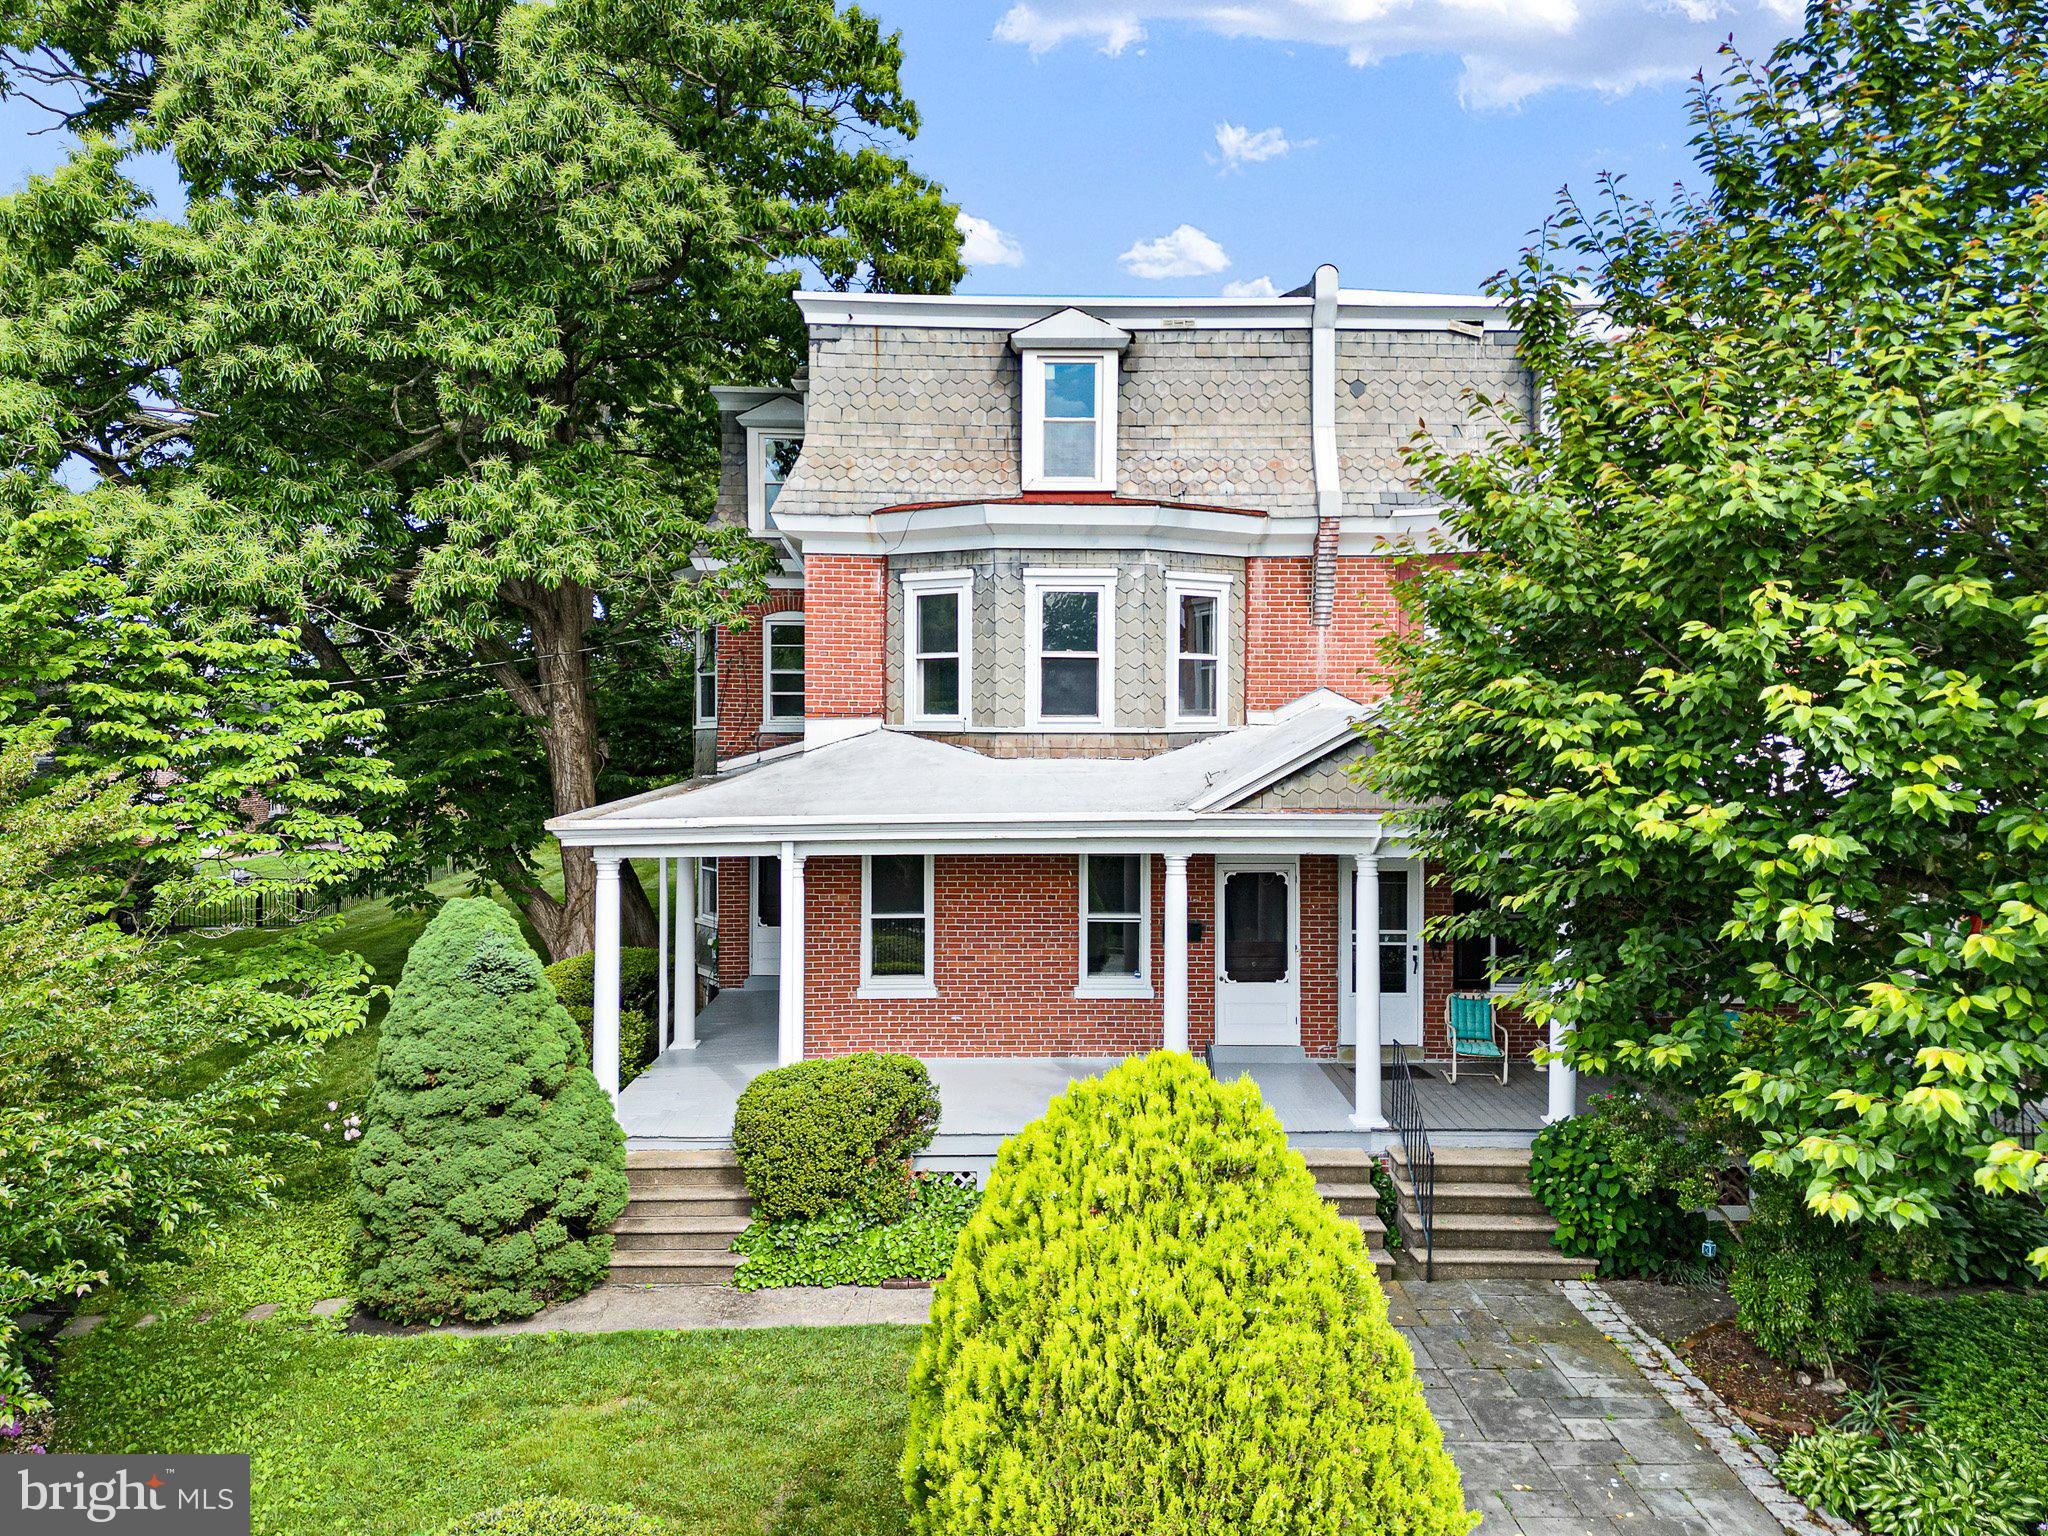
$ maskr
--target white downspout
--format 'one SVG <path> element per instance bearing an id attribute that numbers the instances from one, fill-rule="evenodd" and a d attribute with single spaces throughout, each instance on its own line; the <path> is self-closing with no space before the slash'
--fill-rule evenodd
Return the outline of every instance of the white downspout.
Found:
<path id="1" fill-rule="evenodd" d="M 1327 263 L 1317 267 L 1312 280 L 1311 387 L 1312 462 L 1318 519 L 1314 555 L 1311 611 L 1313 623 L 1319 628 L 1328 626 L 1333 616 L 1338 523 L 1343 508 L 1336 433 L 1336 327 L 1339 275 L 1335 266 Z"/>

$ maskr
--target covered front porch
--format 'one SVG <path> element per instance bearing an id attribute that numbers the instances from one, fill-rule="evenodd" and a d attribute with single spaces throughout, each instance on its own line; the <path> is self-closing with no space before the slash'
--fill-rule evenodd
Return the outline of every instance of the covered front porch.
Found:
<path id="1" fill-rule="evenodd" d="M 772 977 L 721 992 L 695 1015 L 695 1046 L 669 1048 L 618 1095 L 617 1112 L 631 1146 L 642 1149 L 729 1146 L 738 1096 L 755 1076 L 777 1065 L 780 988 Z M 1005 1140 L 1041 1114 L 1050 1100 L 1075 1081 L 1107 1071 L 1122 1058 L 1111 1056 L 1005 1057 L 922 1057 L 940 1092 L 943 1116 L 925 1164 L 938 1168 L 982 1168 Z M 1411 1072 L 1413 1097 L 1436 1145 L 1444 1146 L 1524 1146 L 1548 1121 L 1553 1081 L 1548 1071 L 1525 1062 L 1512 1066 L 1505 1086 L 1493 1075 L 1467 1071 L 1452 1083 L 1442 1062 L 1387 1063 L 1384 1073 Z M 1216 1064 L 1219 1077 L 1250 1076 L 1298 1146 L 1357 1146 L 1381 1151 L 1394 1139 L 1392 1129 L 1362 1129 L 1356 1125 L 1356 1071 L 1351 1061 L 1274 1060 Z"/>

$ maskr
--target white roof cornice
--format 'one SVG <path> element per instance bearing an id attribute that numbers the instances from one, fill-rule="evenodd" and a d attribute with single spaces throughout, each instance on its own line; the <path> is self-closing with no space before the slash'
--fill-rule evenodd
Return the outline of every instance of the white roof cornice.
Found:
<path id="1" fill-rule="evenodd" d="M 808 326 L 826 325 L 1015 331 L 1073 308 L 1120 329 L 1310 329 L 1313 298 L 1307 294 L 1262 298 L 1080 296 L 904 295 L 805 291 L 793 295 Z M 1396 330 L 1441 329 L 1453 320 L 1477 325 L 1488 331 L 1511 329 L 1503 302 L 1489 297 L 1344 289 L 1336 295 L 1335 327 L 1339 330 Z"/>

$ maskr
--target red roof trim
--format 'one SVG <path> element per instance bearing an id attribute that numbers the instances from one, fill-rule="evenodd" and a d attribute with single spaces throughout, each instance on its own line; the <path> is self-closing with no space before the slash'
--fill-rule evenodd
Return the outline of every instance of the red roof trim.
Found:
<path id="1" fill-rule="evenodd" d="M 1129 497 L 1097 492 L 1039 491 L 1004 497 L 975 497 L 899 503 L 879 508 L 872 515 L 974 505 L 1012 505 L 1045 504 L 1118 506 L 1157 506 L 1183 510 L 1206 511 L 1261 518 L 1268 514 L 1261 510 L 1223 505 L 1138 497 Z"/>

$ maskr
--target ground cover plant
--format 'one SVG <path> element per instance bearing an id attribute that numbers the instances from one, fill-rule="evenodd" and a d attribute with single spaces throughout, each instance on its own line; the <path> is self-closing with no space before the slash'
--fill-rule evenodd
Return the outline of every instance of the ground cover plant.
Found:
<path id="1" fill-rule="evenodd" d="M 530 1315 L 552 1300 L 578 1294 L 603 1280 L 610 1257 L 609 1227 L 627 1203 L 623 1134 L 590 1070 L 574 1026 L 513 919 L 493 901 L 465 897 L 448 903 L 415 944 L 383 1025 L 363 1134 L 352 1168 L 352 1191 L 362 1225 L 356 1295 L 368 1307 L 399 1322 L 428 1322 L 454 1318 L 485 1322 Z"/>
<path id="2" fill-rule="evenodd" d="M 1001 1150 L 982 1203 L 967 1228 L 915 1360 L 903 1478 L 914 1530 L 929 1536 L 1108 1536 L 1257 1530 L 1273 1536 L 1464 1533 L 1473 1527 L 1439 1429 L 1425 1407 L 1408 1348 L 1392 1327 L 1359 1231 L 1317 1195 L 1314 1179 L 1249 1080 L 1225 1086 L 1182 1054 L 1160 1052 L 1073 1086 Z"/>
<path id="3" fill-rule="evenodd" d="M 979 1191 L 970 1176 L 927 1173 L 915 1177 L 909 1210 L 893 1221 L 883 1221 L 850 1203 L 841 1202 L 818 1216 L 774 1222 L 757 1218 L 731 1245 L 745 1259 L 731 1281 L 739 1289 L 878 1283 L 895 1279 L 937 1280 L 949 1270 L 960 1235 L 979 1201 Z"/>
<path id="4" fill-rule="evenodd" d="M 1602 1276 L 1656 1276 L 1697 1258 L 1708 1228 L 1703 1209 L 1718 1199 L 1718 1171 L 1726 1156 L 1717 1140 L 1682 1139 L 1673 1120 L 1636 1092 L 1617 1090 L 1592 1096 L 1579 1113 L 1546 1128 L 1534 1139 L 1530 1170 L 1531 1188 L 1558 1223 L 1554 1243 L 1566 1254 L 1596 1259 Z"/>

